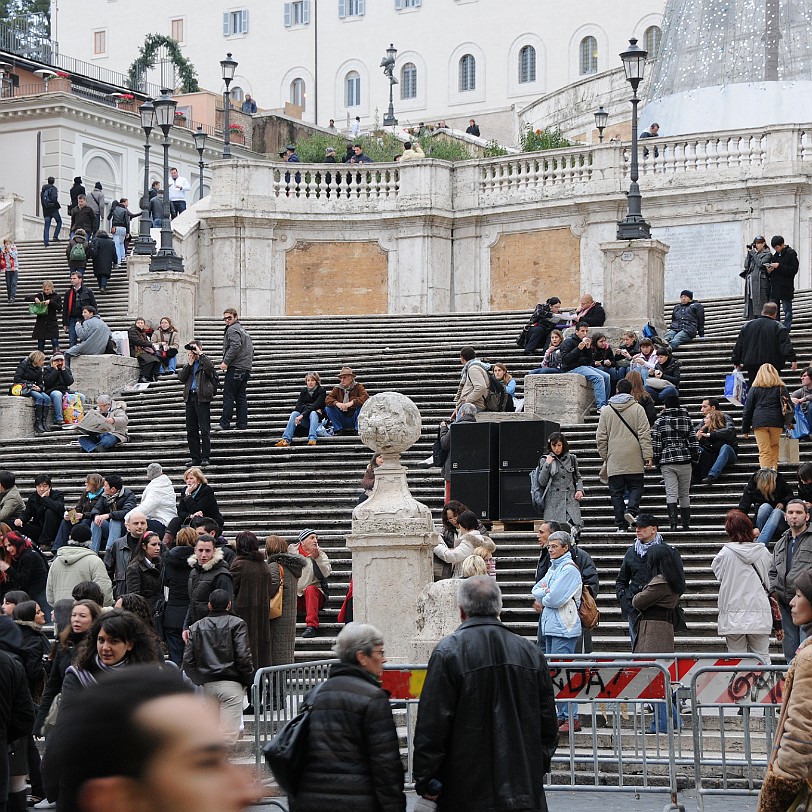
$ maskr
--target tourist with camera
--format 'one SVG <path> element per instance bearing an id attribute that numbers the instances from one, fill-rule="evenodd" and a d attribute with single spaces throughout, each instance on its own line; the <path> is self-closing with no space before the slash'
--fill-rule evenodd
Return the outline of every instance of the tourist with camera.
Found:
<path id="1" fill-rule="evenodd" d="M 203 345 L 198 339 L 183 346 L 187 353 L 187 364 L 177 374 L 184 387 L 183 397 L 186 405 L 185 414 L 187 441 L 191 457 L 184 463 L 189 466 L 207 466 L 210 459 L 211 403 L 217 391 L 219 380 L 213 362 L 203 353 Z"/>

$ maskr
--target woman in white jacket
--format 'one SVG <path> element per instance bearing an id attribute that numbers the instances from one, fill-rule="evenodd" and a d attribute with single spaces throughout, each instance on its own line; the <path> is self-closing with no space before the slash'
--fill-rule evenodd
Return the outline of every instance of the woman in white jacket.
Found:
<path id="1" fill-rule="evenodd" d="M 176 495 L 170 478 L 163 473 L 161 465 L 157 463 L 151 463 L 147 468 L 147 475 L 148 483 L 143 491 L 141 501 L 137 508 L 138 511 L 143 513 L 148 517 L 147 528 L 163 537 L 168 525 L 177 516 Z"/>
<path id="2" fill-rule="evenodd" d="M 726 514 L 725 530 L 731 541 L 725 544 L 712 563 L 713 572 L 720 583 L 718 602 L 718 633 L 726 639 L 728 650 L 732 653 L 752 653 L 762 656 L 769 664 L 769 639 L 772 628 L 772 615 L 767 592 L 769 585 L 769 569 L 772 557 L 764 544 L 760 543 L 754 536 L 753 524 L 747 514 L 734 508 Z"/>
<path id="3" fill-rule="evenodd" d="M 492 553 L 496 550 L 495 545 L 492 540 L 478 532 L 479 519 L 471 510 L 465 510 L 457 518 L 457 526 L 462 532 L 458 537 L 458 541 L 453 549 L 448 548 L 444 542 L 440 542 L 434 549 L 434 555 L 441 560 L 453 565 L 451 578 L 462 578 L 462 563 L 469 556 L 473 554 L 476 548 L 483 547 Z"/>

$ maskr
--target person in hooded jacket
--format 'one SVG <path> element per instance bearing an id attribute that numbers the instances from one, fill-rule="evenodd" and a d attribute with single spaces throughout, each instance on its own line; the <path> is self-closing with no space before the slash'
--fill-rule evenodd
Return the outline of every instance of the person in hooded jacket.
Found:
<path id="1" fill-rule="evenodd" d="M 232 576 L 223 558 L 222 550 L 217 547 L 213 536 L 203 535 L 198 537 L 192 555 L 186 560 L 191 568 L 188 579 L 189 605 L 183 627 L 183 642 L 188 642 L 190 626 L 208 615 L 208 598 L 214 589 L 224 589 L 232 598 L 234 593 Z"/>
<path id="2" fill-rule="evenodd" d="M 105 230 L 98 230 L 88 246 L 88 255 L 92 262 L 94 275 L 98 283 L 99 292 L 106 292 L 108 287 L 113 268 L 116 263 L 116 248 L 112 239 Z"/>
<path id="3" fill-rule="evenodd" d="M 48 603 L 52 606 L 59 600 L 70 598 L 76 585 L 86 581 L 92 581 L 100 587 L 103 593 L 105 606 L 112 606 L 112 583 L 106 568 L 96 552 L 90 548 L 91 530 L 83 524 L 76 524 L 71 530 L 67 544 L 60 547 L 53 559 L 48 572 L 46 590 Z"/>
<path id="4" fill-rule="evenodd" d="M 189 559 L 199 536 L 191 527 L 184 527 L 179 530 L 175 538 L 175 546 L 163 553 L 163 571 L 164 589 L 167 594 L 166 605 L 162 620 L 163 638 L 169 650 L 169 659 L 179 667 L 182 663 L 184 648 L 182 632 L 190 601 L 188 584 L 191 570 Z"/>
<path id="5" fill-rule="evenodd" d="M 55 539 L 65 510 L 63 492 L 53 488 L 51 479 L 48 474 L 39 474 L 34 478 L 35 490 L 28 498 L 23 516 L 14 520 L 14 525 L 24 535 L 36 542 L 39 548 L 46 551 L 50 549 Z"/>
<path id="6" fill-rule="evenodd" d="M 158 463 L 153 462 L 148 465 L 146 473 L 148 482 L 142 494 L 141 500 L 138 506 L 138 510 L 147 516 L 149 529 L 156 533 L 162 538 L 167 531 L 167 527 L 177 515 L 175 490 L 170 479 L 163 471 L 162 466 Z"/>
<path id="7" fill-rule="evenodd" d="M 769 582 L 769 571 L 772 558 L 766 546 L 756 539 L 752 522 L 746 514 L 734 508 L 726 514 L 725 531 L 730 541 L 724 544 L 710 566 L 719 582 L 718 611 L 717 626 L 719 635 L 725 638 L 730 653 L 751 653 L 761 656 L 769 663 L 769 638 L 773 628 L 771 608 L 768 596 Z"/>

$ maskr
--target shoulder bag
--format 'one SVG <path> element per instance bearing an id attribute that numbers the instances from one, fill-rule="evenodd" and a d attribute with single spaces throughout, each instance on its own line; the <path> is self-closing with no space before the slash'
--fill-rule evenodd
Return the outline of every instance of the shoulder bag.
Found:
<path id="1" fill-rule="evenodd" d="M 313 703 L 323 683 L 313 689 L 306 698 L 298 714 L 283 726 L 277 735 L 263 747 L 263 751 L 266 761 L 280 787 L 289 795 L 295 795 L 307 757 L 310 717 Z"/>
<path id="2" fill-rule="evenodd" d="M 586 584 L 582 583 L 580 602 L 577 606 L 578 615 L 583 629 L 591 630 L 597 627 L 600 621 L 600 614 L 595 600 Z M 580 567 L 573 561 L 572 566 L 574 566 L 580 571 Z"/>
<path id="3" fill-rule="evenodd" d="M 641 456 L 645 466 L 645 459 L 643 458 L 643 454 L 638 435 L 631 427 L 624 418 L 621 413 L 610 404 L 607 404 L 631 433 L 637 441 Z M 599 473 L 599 481 L 604 485 L 608 484 L 608 461 L 604 461 Z"/>
<path id="4" fill-rule="evenodd" d="M 772 618 L 772 630 L 778 641 L 782 641 L 784 636 L 782 619 L 780 609 L 777 598 L 770 593 L 755 565 L 751 563 L 750 565 L 756 574 L 758 579 L 762 586 L 769 602 Z"/>
<path id="5" fill-rule="evenodd" d="M 272 620 L 281 616 L 282 610 L 284 587 L 284 571 L 282 565 L 277 563 L 279 570 L 280 583 L 276 592 L 270 601 L 269 608 L 269 619 Z"/>

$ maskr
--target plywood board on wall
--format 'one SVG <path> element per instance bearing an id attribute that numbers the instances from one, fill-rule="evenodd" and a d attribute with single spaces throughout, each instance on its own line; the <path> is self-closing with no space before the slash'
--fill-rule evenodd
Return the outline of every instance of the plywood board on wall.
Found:
<path id="1" fill-rule="evenodd" d="M 285 311 L 287 315 L 358 315 L 388 313 L 388 262 L 386 252 L 374 241 L 351 242 L 301 242 L 285 254 L 286 304 Z"/>
<path id="2" fill-rule="evenodd" d="M 490 251 L 490 305 L 492 310 L 511 310 L 532 309 L 536 303 L 541 302 L 554 295 L 560 298 L 565 308 L 577 305 L 580 295 L 580 240 L 568 227 L 537 231 L 502 234 Z"/>

